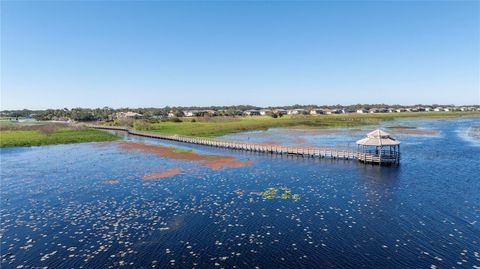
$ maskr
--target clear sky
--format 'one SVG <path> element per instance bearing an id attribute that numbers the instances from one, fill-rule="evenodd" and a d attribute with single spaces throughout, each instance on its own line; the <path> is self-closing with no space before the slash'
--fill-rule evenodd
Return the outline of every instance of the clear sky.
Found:
<path id="1" fill-rule="evenodd" d="M 341 2 L 283 1 L 250 2 L 233 1 L 185 2 L 131 1 L 50 1 L 1 1 L 1 109 L 84 107 L 153 107 L 181 105 L 216 105 L 249 104 L 263 106 L 296 104 L 344 104 L 367 103 L 410 104 L 421 103 L 480 104 L 480 1 L 345 1 Z"/>

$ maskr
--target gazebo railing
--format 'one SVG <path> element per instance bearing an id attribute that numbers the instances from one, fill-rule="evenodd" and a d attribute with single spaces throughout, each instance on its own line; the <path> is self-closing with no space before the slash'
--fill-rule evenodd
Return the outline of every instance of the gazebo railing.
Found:
<path id="1" fill-rule="evenodd" d="M 378 163 L 398 163 L 400 159 L 400 154 L 399 152 L 385 153 L 382 152 L 382 154 L 370 153 L 357 152 L 356 156 L 358 160 L 363 162 Z"/>

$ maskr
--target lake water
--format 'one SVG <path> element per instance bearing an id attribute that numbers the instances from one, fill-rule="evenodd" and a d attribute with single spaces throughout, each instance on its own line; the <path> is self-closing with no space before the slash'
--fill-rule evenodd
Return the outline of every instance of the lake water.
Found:
<path id="1" fill-rule="evenodd" d="M 213 169 L 199 161 L 168 158 L 147 151 L 126 149 L 121 142 L 91 143 L 24 148 L 1 148 L 0 223 L 2 268 L 153 268 L 436 268 L 480 268 L 480 143 L 478 134 L 480 118 L 405 120 L 382 123 L 383 127 L 396 125 L 415 126 L 427 132 L 419 134 L 405 133 L 404 129 L 392 129 L 392 134 L 402 142 L 402 158 L 400 167 L 385 167 L 366 165 L 353 161 L 301 158 L 234 151 L 126 136 L 127 140 L 192 149 L 202 154 L 225 155 L 254 163 L 234 168 Z M 223 138 L 283 144 L 320 145 L 350 145 L 371 130 L 371 126 L 355 130 L 343 129 L 330 131 L 278 129 L 230 135 Z M 287 187 L 301 199 L 265 199 L 257 194 L 271 187 Z M 147 174 L 174 170 L 182 172 L 153 180 L 141 179 Z"/>

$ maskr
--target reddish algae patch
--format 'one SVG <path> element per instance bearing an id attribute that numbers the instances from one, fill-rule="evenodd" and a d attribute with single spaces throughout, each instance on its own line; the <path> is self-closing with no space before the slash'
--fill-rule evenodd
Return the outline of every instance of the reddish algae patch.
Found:
<path id="1" fill-rule="evenodd" d="M 147 180 L 157 179 L 169 177 L 179 174 L 182 172 L 180 169 L 173 169 L 162 172 L 145 174 L 142 178 L 142 179 Z"/>
<path id="2" fill-rule="evenodd" d="M 422 135 L 437 135 L 438 133 L 438 131 L 432 130 L 425 130 L 407 129 L 395 129 L 395 131 L 403 134 L 407 134 Z"/>
<path id="3" fill-rule="evenodd" d="M 254 164 L 254 162 L 252 161 L 239 161 L 234 158 L 232 160 L 228 159 L 221 158 L 220 159 L 199 163 L 215 170 L 219 170 L 225 167 L 238 168 Z"/>
<path id="4" fill-rule="evenodd" d="M 203 165 L 216 170 L 226 167 L 238 168 L 249 165 L 255 163 L 251 161 L 240 161 L 234 157 L 228 156 L 217 156 L 202 154 L 198 153 L 194 151 L 176 151 L 175 148 L 171 148 L 158 145 L 154 145 L 134 142 L 128 142 L 125 141 L 118 143 L 121 149 L 126 150 L 138 150 L 144 152 L 153 154 L 173 159 L 183 160 L 187 160 L 204 161 L 199 163 L 199 165 Z"/>
<path id="5" fill-rule="evenodd" d="M 273 141 L 266 141 L 261 143 L 257 143 L 258 145 L 265 146 L 269 147 L 270 146 L 275 147 L 279 147 L 282 145 L 278 143 Z"/>
<path id="6" fill-rule="evenodd" d="M 158 145 L 154 145 L 134 142 L 128 142 L 124 141 L 119 143 L 118 143 L 121 149 L 126 150 L 136 150 L 161 156 L 173 159 L 188 160 L 208 160 L 215 156 L 206 155 L 202 155 L 196 152 L 192 151 L 175 151 L 175 148 L 171 148 Z"/>
<path id="7" fill-rule="evenodd" d="M 294 142 L 296 144 L 304 144 L 306 143 L 306 139 L 302 137 L 297 137 Z"/>

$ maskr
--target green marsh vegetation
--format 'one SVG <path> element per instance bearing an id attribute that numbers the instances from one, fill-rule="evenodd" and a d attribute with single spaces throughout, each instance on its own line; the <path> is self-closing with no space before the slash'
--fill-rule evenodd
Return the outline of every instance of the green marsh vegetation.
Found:
<path id="1" fill-rule="evenodd" d="M 175 134 L 200 137 L 212 137 L 221 136 L 233 133 L 258 130 L 265 130 L 269 128 L 288 127 L 313 128 L 339 128 L 354 127 L 375 124 L 385 121 L 401 118 L 447 118 L 458 117 L 468 115 L 480 115 L 478 112 L 407 112 L 403 113 L 347 114 L 310 116 L 312 115 L 288 115 L 276 118 L 266 116 L 207 117 L 181 118 L 176 121 L 148 122 L 144 120 L 135 121 L 133 124 L 134 129 L 156 133 L 171 134 Z"/>
<path id="2" fill-rule="evenodd" d="M 173 151 L 175 153 L 188 153 L 193 152 L 193 150 L 178 148 L 174 148 Z"/>
<path id="3" fill-rule="evenodd" d="M 33 124 L 29 125 L 25 124 L 0 124 L 0 147 L 29 146 L 35 146 L 55 144 L 79 143 L 84 142 L 91 142 L 112 141 L 120 138 L 108 132 L 82 127 L 74 127 L 63 124 L 46 123 L 48 124 Z"/>
<path id="4" fill-rule="evenodd" d="M 300 198 L 299 194 L 292 194 L 291 190 L 289 188 L 283 187 L 278 189 L 274 187 L 271 187 L 258 194 L 260 196 L 264 198 L 265 199 L 270 199 L 268 200 L 275 199 L 279 199 L 286 200 L 293 199 L 294 201 L 298 201 L 301 199 Z"/>

